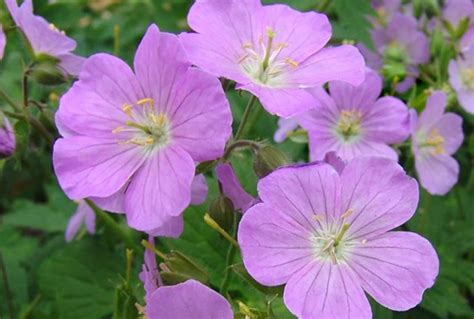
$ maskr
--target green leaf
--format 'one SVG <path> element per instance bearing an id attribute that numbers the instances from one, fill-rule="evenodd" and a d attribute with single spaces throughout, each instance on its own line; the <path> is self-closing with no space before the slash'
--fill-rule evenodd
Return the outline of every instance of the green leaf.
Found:
<path id="1" fill-rule="evenodd" d="M 370 1 L 339 0 L 333 0 L 334 7 L 338 17 L 337 22 L 333 22 L 333 37 L 342 40 L 348 39 L 363 43 L 369 48 L 374 47 L 369 32 L 371 25 L 367 17 L 374 14 Z"/>
<path id="2" fill-rule="evenodd" d="M 38 284 L 42 292 L 53 301 L 61 319 L 99 319 L 105 316 L 109 317 L 114 307 L 115 287 L 115 282 L 119 273 L 125 268 L 125 261 L 96 241 L 87 238 L 78 242 L 74 242 L 53 254 L 50 258 L 41 264 L 37 273 Z"/>
<path id="3" fill-rule="evenodd" d="M 45 204 L 23 199 L 19 199 L 15 201 L 7 214 L 3 217 L 3 223 L 7 225 L 24 228 L 40 230 L 48 232 L 63 232 L 65 229 L 68 221 L 75 209 L 75 204 L 66 197 L 56 184 L 47 186 L 48 201 Z"/>

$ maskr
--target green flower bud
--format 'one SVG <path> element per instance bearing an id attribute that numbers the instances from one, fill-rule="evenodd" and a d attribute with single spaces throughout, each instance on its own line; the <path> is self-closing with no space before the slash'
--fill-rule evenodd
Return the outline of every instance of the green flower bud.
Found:
<path id="1" fill-rule="evenodd" d="M 233 224 L 234 216 L 235 212 L 234 207 L 232 201 L 228 198 L 222 195 L 221 195 L 215 199 L 210 203 L 209 210 L 209 214 L 217 223 L 220 227 L 227 231 L 231 229 Z"/>
<path id="2" fill-rule="evenodd" d="M 262 177 L 266 176 L 274 170 L 280 167 L 290 163 L 290 162 L 286 154 L 281 151 L 278 148 L 268 145 L 259 149 L 256 154 L 253 166 L 257 176 Z"/>
<path id="3" fill-rule="evenodd" d="M 414 14 L 416 18 L 420 18 L 424 13 L 428 18 L 430 18 L 438 14 L 440 8 L 437 0 L 414 0 L 413 3 Z"/>
<path id="4" fill-rule="evenodd" d="M 395 62 L 391 62 L 383 65 L 382 70 L 383 77 L 388 81 L 392 83 L 395 79 L 399 82 L 403 80 L 405 78 L 406 74 L 406 68 L 404 64 Z"/>
<path id="5" fill-rule="evenodd" d="M 48 85 L 57 85 L 65 83 L 67 79 L 65 75 L 58 67 L 54 62 L 48 61 L 44 61 L 35 63 L 31 70 L 29 74 L 35 81 L 41 84 Z"/>
<path id="6" fill-rule="evenodd" d="M 163 265 L 159 265 L 162 270 L 160 273 L 163 281 L 167 284 L 176 284 L 185 281 L 189 279 L 194 279 L 204 284 L 209 284 L 209 276 L 205 270 L 204 270 L 198 265 L 188 257 L 181 252 L 172 250 L 169 254 L 167 254 Z"/>

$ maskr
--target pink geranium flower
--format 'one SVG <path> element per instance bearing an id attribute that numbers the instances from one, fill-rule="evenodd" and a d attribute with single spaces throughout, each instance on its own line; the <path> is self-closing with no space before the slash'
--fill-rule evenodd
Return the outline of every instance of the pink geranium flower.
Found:
<path id="1" fill-rule="evenodd" d="M 91 207 L 83 200 L 80 200 L 77 209 L 69 221 L 65 233 L 65 241 L 70 242 L 76 236 L 79 231 L 82 224 L 85 224 L 87 232 L 90 234 L 94 234 L 96 229 L 95 224 L 95 214 Z"/>
<path id="2" fill-rule="evenodd" d="M 361 155 L 373 155 L 382 156 L 397 160 L 398 155 L 388 144 L 403 142 L 409 136 L 409 119 L 407 107 L 401 100 L 390 96 L 379 97 L 382 90 L 382 78 L 374 71 L 367 69 L 365 81 L 357 87 L 341 82 L 329 82 L 329 96 L 323 88 L 314 89 L 311 91 L 317 101 L 318 106 L 299 116 L 299 121 L 302 127 L 308 130 L 310 154 L 312 160 L 322 160 L 328 151 L 333 151 L 345 161 Z"/>
<path id="3" fill-rule="evenodd" d="M 307 110 L 313 106 L 314 101 L 304 89 L 321 85 L 328 81 L 335 80 L 345 81 L 357 85 L 363 80 L 364 62 L 362 56 L 355 47 L 346 45 L 338 47 L 324 48 L 330 39 L 332 32 L 330 23 L 325 15 L 314 12 L 301 13 L 285 5 L 276 5 L 262 6 L 260 0 L 197 0 L 191 8 L 188 17 L 188 24 L 197 33 L 185 33 L 180 36 L 191 62 L 212 74 L 230 79 L 237 82 L 237 88 L 248 91 L 258 97 L 263 106 L 268 112 L 284 117 L 289 117 Z"/>
<path id="4" fill-rule="evenodd" d="M 418 118 L 416 111 L 411 110 L 412 142 L 412 149 L 415 156 L 415 166 L 422 186 L 431 194 L 442 195 L 446 194 L 457 182 L 459 173 L 459 163 L 450 155 L 454 154 L 463 142 L 462 119 L 459 115 L 452 113 L 444 113 L 446 102 L 446 94 L 440 91 L 436 91 L 430 96 L 427 102 L 425 109 Z"/>
<path id="5" fill-rule="evenodd" d="M 239 227 L 238 238 L 245 266 L 251 276 L 263 285 L 274 286 L 285 284 L 284 301 L 289 310 L 299 318 L 333 319 L 337 318 L 358 319 L 372 319 L 370 306 L 364 292 L 370 295 L 382 305 L 396 311 L 404 311 L 420 303 L 424 291 L 433 285 L 438 272 L 439 262 L 436 252 L 428 241 L 415 233 L 402 231 L 389 231 L 408 221 L 415 212 L 418 202 L 418 186 L 416 180 L 408 176 L 398 164 L 390 159 L 373 157 L 359 157 L 349 162 L 340 174 L 330 165 L 322 162 L 278 169 L 261 180 L 258 185 L 258 192 L 262 202 L 249 209 L 243 217 Z"/>
<path id="6" fill-rule="evenodd" d="M 449 76 L 449 81 L 451 85 L 456 92 L 459 103 L 468 113 L 474 113 L 474 44 L 461 56 L 460 56 L 455 60 L 450 61 L 448 68 Z"/>
<path id="7" fill-rule="evenodd" d="M 78 74 L 85 59 L 72 53 L 76 47 L 76 42 L 57 29 L 54 25 L 49 23 L 43 18 L 33 14 L 33 9 L 32 0 L 25 0 L 20 7 L 15 0 L 5 0 L 5 3 L 15 23 L 25 36 L 29 43 L 36 57 L 47 56 L 50 58 L 57 59 L 58 65 L 65 74 L 75 76 Z"/>
<path id="8" fill-rule="evenodd" d="M 96 54 L 85 62 L 78 81 L 61 99 L 55 121 L 63 137 L 55 142 L 53 157 L 55 172 L 62 188 L 71 199 L 92 198 L 98 205 L 110 211 L 124 212 L 131 227 L 157 235 L 178 236 L 182 230 L 182 212 L 190 203 L 196 162 L 216 159 L 223 154 L 225 144 L 231 133 L 231 111 L 219 81 L 211 75 L 192 67 L 187 60 L 176 35 L 160 33 L 156 25 L 151 25 L 138 48 L 134 61 L 135 74 L 122 60 L 107 54 Z"/>
<path id="9" fill-rule="evenodd" d="M 157 265 L 155 256 L 152 251 L 146 249 L 144 256 L 144 262 L 140 276 L 140 280 L 144 283 L 146 305 L 143 311 L 147 319 L 205 319 L 209 318 L 222 319 L 234 319 L 231 307 L 227 300 L 216 292 L 197 281 L 193 280 L 187 280 L 186 282 L 171 286 L 163 286 Z M 154 239 L 150 236 L 149 241 L 152 246 L 154 246 Z"/>
<path id="10" fill-rule="evenodd" d="M 6 43 L 6 38 L 5 34 L 1 25 L 0 26 L 0 60 L 3 59 L 4 51 Z"/>

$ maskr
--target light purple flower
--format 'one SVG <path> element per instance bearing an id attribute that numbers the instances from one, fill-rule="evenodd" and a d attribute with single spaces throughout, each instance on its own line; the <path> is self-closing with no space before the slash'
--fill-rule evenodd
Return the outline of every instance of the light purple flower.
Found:
<path id="1" fill-rule="evenodd" d="M 461 39 L 460 42 L 460 49 L 462 53 L 467 52 L 470 48 L 474 47 L 474 25 L 469 28 Z"/>
<path id="2" fill-rule="evenodd" d="M 159 288 L 152 294 L 150 299 L 146 306 L 146 314 L 149 319 L 176 319 L 180 318 L 193 319 L 232 319 L 234 318 L 230 304 L 226 299 L 216 292 L 197 281 L 193 280 L 187 280 L 186 282 L 171 286 L 164 286 Z"/>
<path id="3" fill-rule="evenodd" d="M 390 159 L 373 157 L 360 157 L 349 162 L 340 175 L 332 166 L 323 163 L 279 169 L 259 181 L 258 192 L 262 202 L 249 209 L 242 219 L 239 227 L 238 240 L 243 256 L 243 262 L 250 275 L 260 283 L 269 286 L 286 285 L 284 289 L 284 301 L 289 310 L 299 318 L 332 319 L 336 318 L 359 319 L 372 319 L 370 306 L 364 291 L 385 307 L 398 311 L 410 309 L 421 302 L 423 292 L 433 285 L 439 269 L 439 262 L 436 252 L 427 240 L 413 232 L 389 231 L 408 221 L 415 212 L 419 198 L 417 181 L 407 175 L 398 164 Z"/>
<path id="4" fill-rule="evenodd" d="M 241 185 L 239 181 L 234 173 L 233 168 L 228 164 L 224 163 L 220 164 L 216 167 L 216 172 L 217 178 L 222 188 L 223 194 L 232 201 L 235 210 L 240 210 L 244 213 L 249 208 L 256 202 L 256 199 L 246 192 Z"/>
<path id="5" fill-rule="evenodd" d="M 418 70 L 417 66 L 428 62 L 430 58 L 428 41 L 424 33 L 418 30 L 417 20 L 413 17 L 399 13 L 395 13 L 392 18 L 388 23 L 386 27 L 377 27 L 370 33 L 375 46 L 375 52 L 370 51 L 362 45 L 358 46 L 364 55 L 368 66 L 379 71 L 383 65 L 384 59 L 396 57 L 399 62 L 404 64 L 407 68 L 408 74 L 404 80 L 398 84 L 397 91 L 402 93 L 408 90 L 415 83 L 415 79 L 418 74 Z"/>
<path id="6" fill-rule="evenodd" d="M 145 300 L 146 304 L 150 303 L 152 294 L 161 286 L 163 285 L 162 282 L 157 264 L 156 259 L 154 252 L 148 249 L 145 249 L 144 258 L 144 263 L 142 266 L 142 270 L 139 275 L 139 277 L 142 282 L 144 286 L 145 292 Z M 150 235 L 148 241 L 153 248 L 154 246 L 154 237 Z"/>
<path id="7" fill-rule="evenodd" d="M 95 234 L 95 214 L 91 207 L 83 200 L 80 200 L 77 208 L 75 212 L 69 221 L 65 233 L 65 239 L 68 243 L 75 237 L 79 230 L 82 224 L 85 224 L 87 232 L 90 234 Z"/>
<path id="8" fill-rule="evenodd" d="M 452 113 L 444 113 L 446 102 L 446 94 L 440 91 L 436 91 L 430 96 L 427 102 L 425 109 L 418 118 L 415 110 L 411 110 L 412 142 L 412 149 L 415 156 L 415 166 L 422 186 L 429 192 L 436 195 L 444 195 L 455 185 L 458 179 L 459 169 L 459 163 L 450 155 L 454 154 L 463 142 L 462 119 L 459 115 Z"/>
<path id="9" fill-rule="evenodd" d="M 59 109 L 56 115 L 56 123 L 63 137 L 56 141 L 53 154 L 55 172 L 62 188 L 71 199 L 86 198 L 101 198 L 119 212 L 125 212 L 130 227 L 156 235 L 178 236 L 182 229 L 182 212 L 190 204 L 192 184 L 195 172 L 195 163 L 220 157 L 223 153 L 225 144 L 231 133 L 232 118 L 229 105 L 218 79 L 190 65 L 176 36 L 168 33 L 160 33 L 156 25 L 151 25 L 138 48 L 134 60 L 135 74 L 122 60 L 107 54 L 96 54 L 85 62 L 77 82 L 61 99 Z"/>
<path id="10" fill-rule="evenodd" d="M 474 46 L 473 46 L 462 55 L 464 56 L 459 56 L 457 60 L 451 60 L 448 67 L 449 77 L 449 81 L 454 90 L 456 91 L 458 100 L 461 106 L 469 113 L 474 113 Z"/>
<path id="11" fill-rule="evenodd" d="M 470 18 L 470 24 L 474 24 L 474 3 L 470 0 L 447 0 L 443 9 L 442 15 L 444 20 L 448 21 L 454 28 L 458 28 L 459 24 L 463 19 Z"/>
<path id="12" fill-rule="evenodd" d="M 3 31 L 2 25 L 0 25 L 0 60 L 3 59 L 4 51 L 6 43 L 6 37 L 4 32 Z"/>
<path id="13" fill-rule="evenodd" d="M 308 131 L 311 161 L 322 160 L 328 151 L 333 151 L 345 161 L 361 155 L 371 155 L 382 156 L 397 160 L 398 155 L 388 144 L 403 142 L 409 136 L 409 119 L 407 107 L 401 100 L 390 96 L 379 97 L 382 90 L 382 78 L 374 71 L 367 69 L 365 80 L 361 85 L 355 87 L 341 82 L 329 82 L 329 96 L 323 88 L 311 89 L 314 96 L 318 101 L 319 106 L 299 116 L 300 125 Z"/>
<path id="14" fill-rule="evenodd" d="M 5 3 L 15 23 L 23 33 L 27 39 L 34 53 L 37 57 L 43 55 L 49 56 L 58 60 L 59 66 L 66 75 L 77 76 L 85 59 L 76 55 L 71 53 L 76 47 L 76 42 L 57 29 L 54 25 L 49 23 L 43 18 L 33 14 L 33 9 L 32 0 L 25 0 L 20 7 L 15 0 L 5 0 Z"/>
<path id="15" fill-rule="evenodd" d="M 338 47 L 323 48 L 330 40 L 332 32 L 330 23 L 325 15 L 314 12 L 301 13 L 285 5 L 274 5 L 262 6 L 259 0 L 197 0 L 191 8 L 188 17 L 188 24 L 196 33 L 184 33 L 179 36 L 192 63 L 215 75 L 227 78 L 237 82 L 237 88 L 248 91 L 258 97 L 263 106 L 268 112 L 287 118 L 311 108 L 314 101 L 304 89 L 319 86 L 334 79 L 358 85 L 363 79 L 364 63 L 361 55 L 355 47 L 346 45 Z"/>
<path id="16" fill-rule="evenodd" d="M 207 197 L 208 191 L 208 185 L 205 177 L 203 174 L 199 174 L 194 177 L 191 187 L 191 204 L 194 205 L 200 205 L 204 203 Z"/>
<path id="17" fill-rule="evenodd" d="M 295 130 L 299 125 L 297 118 L 298 117 L 293 117 L 289 118 L 279 118 L 278 123 L 278 128 L 274 135 L 274 141 L 277 143 L 281 143 L 286 140 L 288 133 Z"/>
<path id="18" fill-rule="evenodd" d="M 7 117 L 0 112 L 0 159 L 9 157 L 14 153 L 16 146 L 16 140 L 14 132 L 12 127 Z"/>

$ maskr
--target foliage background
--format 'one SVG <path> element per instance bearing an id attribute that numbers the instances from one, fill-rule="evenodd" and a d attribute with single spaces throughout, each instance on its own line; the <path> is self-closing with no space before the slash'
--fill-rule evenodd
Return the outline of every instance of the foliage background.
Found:
<path id="1" fill-rule="evenodd" d="M 83 231 L 70 245 L 64 242 L 64 229 L 76 206 L 64 196 L 57 184 L 51 168 L 51 149 L 35 131 L 30 131 L 23 121 L 16 121 L 15 127 L 19 147 L 13 158 L 0 163 L 0 318 L 91 318 L 111 318 L 117 302 L 127 300 L 132 306 L 134 301 L 142 302 L 143 290 L 137 278 L 142 262 L 141 252 L 135 253 L 131 279 L 127 285 L 125 246 L 99 221 L 96 236 L 89 236 Z M 416 309 L 403 313 L 395 313 L 373 303 L 374 319 L 474 318 L 474 179 L 472 168 L 474 153 L 473 116 L 464 114 L 465 143 L 456 156 L 461 165 L 460 183 L 446 197 L 433 197 L 423 191 L 417 215 L 403 228 L 421 233 L 433 243 L 441 259 L 441 271 L 435 286 L 426 293 L 422 302 Z M 130 63 L 139 40 L 150 23 L 157 23 L 162 30 L 177 33 L 187 29 L 186 14 L 191 4 L 191 0 L 82 0 L 60 1 L 34 0 L 35 11 L 78 41 L 77 53 L 85 56 L 98 52 L 114 53 Z M 213 174 L 208 174 L 209 190 L 208 202 L 198 207 L 190 207 L 185 214 L 185 232 L 180 240 L 160 239 L 158 243 L 159 249 L 166 252 L 174 249 L 182 252 L 191 258 L 210 274 L 210 284 L 219 288 L 225 269 L 228 243 L 202 221 L 209 201 L 216 196 L 216 183 Z M 366 16 L 372 14 L 369 0 L 281 0 L 300 10 L 324 9 L 331 19 L 334 31 L 334 41 L 349 40 L 361 41 L 370 46 L 369 25 Z M 275 296 L 278 290 L 260 289 L 238 274 L 240 268 L 236 264 L 229 290 L 235 301 L 235 312 L 239 312 L 238 301 L 265 314 L 267 302 L 270 300 L 275 318 L 293 318 L 284 307 L 280 298 Z M 6 55 L 0 63 L 0 87 L 18 102 L 21 98 L 21 72 L 28 57 L 18 32 L 9 32 Z M 245 133 L 248 138 L 272 141 L 277 119 L 260 109 L 252 114 L 250 129 Z M 68 85 L 51 88 L 32 84 L 32 96 L 46 105 L 44 112 L 38 116 L 52 119 L 59 97 Z M 254 195 L 257 176 L 252 172 L 252 154 L 244 152 L 234 156 L 233 164 L 244 187 Z M 307 160 L 307 147 L 289 140 L 278 146 L 294 161 Z M 228 96 L 232 105 L 234 116 L 234 125 L 238 123 L 248 96 L 231 92 Z M 2 1 L 0 5 L 0 20 L 5 27 L 11 23 Z M 411 159 L 404 158 L 405 168 L 414 176 Z M 132 233 L 138 243 L 142 234 Z M 7 105 L 0 101 L 0 108 L 8 109 Z M 136 313 L 121 318 L 137 318 Z M 116 220 L 123 224 L 123 218 L 112 216 Z"/>

